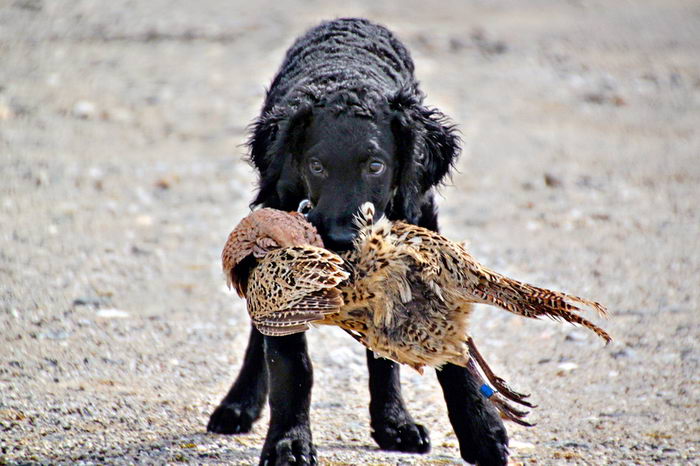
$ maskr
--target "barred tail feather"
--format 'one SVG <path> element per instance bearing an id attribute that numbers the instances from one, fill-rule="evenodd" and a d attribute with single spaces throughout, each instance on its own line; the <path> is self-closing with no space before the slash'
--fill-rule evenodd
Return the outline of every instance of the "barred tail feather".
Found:
<path id="1" fill-rule="evenodd" d="M 594 310 L 601 316 L 607 316 L 607 309 L 599 303 L 574 296 L 522 283 L 489 271 L 475 288 L 476 295 L 485 303 L 495 305 L 515 314 L 531 318 L 546 316 L 556 320 L 561 320 L 588 328 L 608 343 L 612 340 L 611 336 L 605 331 L 588 320 L 574 313 L 583 310 L 572 302 L 583 305 Z"/>

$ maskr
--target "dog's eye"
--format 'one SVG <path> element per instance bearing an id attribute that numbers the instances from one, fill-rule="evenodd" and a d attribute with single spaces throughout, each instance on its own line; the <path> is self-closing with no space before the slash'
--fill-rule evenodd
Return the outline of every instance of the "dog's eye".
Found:
<path id="1" fill-rule="evenodd" d="M 374 175 L 376 175 L 380 174 L 384 171 L 385 167 L 384 163 L 380 161 L 373 161 L 369 164 L 368 168 L 370 173 Z"/>
<path id="2" fill-rule="evenodd" d="M 324 169 L 322 163 L 317 160 L 313 160 L 309 162 L 309 169 L 312 173 L 316 174 L 320 174 L 323 173 Z"/>

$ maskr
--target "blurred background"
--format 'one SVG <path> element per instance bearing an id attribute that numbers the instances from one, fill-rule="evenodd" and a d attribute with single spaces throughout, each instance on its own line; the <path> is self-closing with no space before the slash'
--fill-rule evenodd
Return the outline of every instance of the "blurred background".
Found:
<path id="1" fill-rule="evenodd" d="M 323 19 L 360 15 L 390 27 L 411 50 L 428 103 L 449 114 L 462 130 L 463 154 L 451 182 L 440 191 L 442 230 L 453 239 L 469 239 L 471 251 L 481 262 L 515 278 L 598 300 L 610 308 L 610 321 L 595 320 L 613 334 L 616 342 L 606 347 L 586 331 L 554 322 L 527 321 L 490 307 L 476 310 L 472 334 L 493 369 L 540 406 L 529 417 L 538 426 L 528 429 L 508 423 L 514 464 L 700 462 L 700 298 L 700 3 L 693 1 L 440 1 L 251 2 L 204 0 L 98 1 L 0 0 L 0 462 L 173 462 L 250 464 L 256 462 L 266 431 L 267 415 L 245 437 L 206 435 L 207 418 L 233 381 L 247 341 L 248 319 L 243 302 L 226 289 L 218 256 L 229 231 L 245 213 L 255 188 L 255 175 L 243 160 L 247 126 L 260 110 L 265 90 L 293 39 Z M 433 452 L 424 456 L 379 452 L 369 435 L 364 350 L 339 330 L 323 328 L 308 333 L 316 373 L 311 423 L 322 464 L 459 464 L 459 453 L 435 377 L 403 369 L 404 393 L 412 414 L 432 431 Z"/>

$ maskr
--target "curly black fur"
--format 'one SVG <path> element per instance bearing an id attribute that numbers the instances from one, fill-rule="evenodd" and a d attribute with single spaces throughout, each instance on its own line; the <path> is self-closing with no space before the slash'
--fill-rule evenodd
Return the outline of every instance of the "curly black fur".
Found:
<path id="1" fill-rule="evenodd" d="M 285 186 L 286 192 L 281 192 L 278 185 L 284 171 L 290 168 L 286 157 L 295 150 L 295 137 L 299 137 L 300 129 L 312 108 L 326 108 L 337 114 L 348 113 L 358 117 L 376 118 L 381 114 L 390 114 L 399 148 L 397 154 L 401 163 L 400 183 L 388 213 L 391 218 L 418 222 L 425 194 L 444 179 L 458 155 L 459 141 L 455 128 L 441 112 L 423 105 L 424 97 L 414 76 L 414 65 L 408 51 L 389 30 L 363 19 L 341 19 L 321 24 L 297 40 L 287 53 L 285 59 L 268 92 L 261 115 L 254 125 L 249 143 L 251 151 L 250 160 L 260 172 L 259 192 L 252 204 L 285 204 L 286 197 L 295 198 L 304 193 L 301 183 Z"/>
<path id="2" fill-rule="evenodd" d="M 290 49 L 268 92 L 260 117 L 253 123 L 249 159 L 259 172 L 259 191 L 251 204 L 293 210 L 319 186 L 324 189 L 333 182 L 324 209 L 319 204 L 309 215 L 328 247 L 333 236 L 328 223 L 335 223 L 336 232 L 352 224 L 352 218 L 364 196 L 375 196 L 390 219 L 402 219 L 437 231 L 438 225 L 432 191 L 448 174 L 459 152 L 457 132 L 442 113 L 423 104 L 424 97 L 413 74 L 414 65 L 406 48 L 386 29 L 363 19 L 341 19 L 321 24 L 298 39 Z M 309 423 L 310 394 L 314 376 L 303 333 L 281 337 L 264 337 L 253 327 L 245 359 L 237 380 L 211 416 L 206 430 L 225 434 L 249 432 L 269 396 L 270 424 L 261 457 L 261 464 L 315 464 L 317 460 Z M 485 464 L 503 464 L 507 459 L 507 435 L 496 411 L 479 392 L 478 384 L 465 369 L 447 364 L 438 375 L 464 460 Z M 371 400 L 370 409 L 372 436 L 382 449 L 421 453 L 431 450 L 428 429 L 414 422 L 401 397 L 398 364 L 378 357 L 367 351 Z M 335 178 L 328 182 L 321 175 L 310 182 L 306 157 L 315 157 L 310 145 L 331 154 Z M 368 175 L 367 167 L 375 156 L 390 158 L 384 178 Z M 334 142 L 350 134 L 346 141 Z"/>

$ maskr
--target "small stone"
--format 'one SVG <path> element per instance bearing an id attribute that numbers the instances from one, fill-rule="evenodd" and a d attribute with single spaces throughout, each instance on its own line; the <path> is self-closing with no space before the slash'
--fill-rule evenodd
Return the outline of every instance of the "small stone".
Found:
<path id="1" fill-rule="evenodd" d="M 88 305 L 97 307 L 101 305 L 103 301 L 98 298 L 90 297 L 78 297 L 80 298 L 75 298 L 72 303 L 73 306 L 88 306 Z"/>
<path id="2" fill-rule="evenodd" d="M 625 99 L 618 95 L 614 96 L 610 99 L 610 100 L 612 104 L 619 107 L 619 106 L 623 106 L 627 104 L 626 103 Z"/>
<path id="3" fill-rule="evenodd" d="M 578 342 L 576 343 L 585 342 L 588 340 L 588 335 L 584 332 L 576 330 L 575 330 L 568 332 L 565 338 L 565 341 Z"/>
<path id="4" fill-rule="evenodd" d="M 93 102 L 85 100 L 80 100 L 74 104 L 72 112 L 74 116 L 78 118 L 85 119 L 89 119 L 94 117 L 96 113 L 97 109 L 96 105 Z"/>
<path id="5" fill-rule="evenodd" d="M 529 442 L 514 440 L 510 440 L 509 443 L 509 447 L 518 450 L 522 451 L 533 450 L 536 448 L 534 444 Z"/>
<path id="6" fill-rule="evenodd" d="M 169 176 L 164 176 L 160 178 L 155 182 L 155 186 L 160 189 L 165 190 L 169 189 L 176 183 L 180 180 L 179 175 L 167 175 Z"/>
<path id="7" fill-rule="evenodd" d="M 41 339 L 58 340 L 64 340 L 69 337 L 69 333 L 64 330 L 50 330 L 41 333 L 37 336 Z"/>
<path id="8" fill-rule="evenodd" d="M 544 180 L 547 187 L 554 188 L 559 187 L 563 184 L 562 183 L 561 179 L 550 173 L 545 173 L 544 176 Z"/>
<path id="9" fill-rule="evenodd" d="M 636 352 L 633 350 L 629 348 L 623 348 L 623 349 L 610 353 L 610 356 L 615 359 L 626 358 L 633 358 L 636 356 Z"/>
<path id="10" fill-rule="evenodd" d="M 152 217 L 148 215 L 140 215 L 135 218 L 135 223 L 140 226 L 152 226 L 154 222 Z"/>
<path id="11" fill-rule="evenodd" d="M 570 362 L 564 362 L 559 364 L 558 363 L 557 367 L 560 371 L 567 372 L 573 371 L 579 367 L 576 363 Z"/>
<path id="12" fill-rule="evenodd" d="M 130 314 L 126 311 L 116 309 L 112 308 L 104 308 L 106 309 L 101 309 L 96 312 L 96 316 L 98 317 L 110 319 L 115 318 L 128 318 Z"/>

